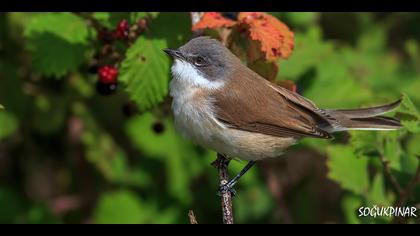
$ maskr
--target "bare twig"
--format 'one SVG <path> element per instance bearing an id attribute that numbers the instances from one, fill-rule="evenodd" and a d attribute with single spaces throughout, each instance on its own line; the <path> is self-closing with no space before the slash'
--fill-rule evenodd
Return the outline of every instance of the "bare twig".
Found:
<path id="1" fill-rule="evenodd" d="M 402 194 L 403 190 L 401 186 L 392 173 L 389 165 L 389 161 L 383 156 L 385 155 L 380 155 L 380 159 L 383 165 L 384 171 L 386 176 L 392 185 L 393 187 L 397 192 L 400 196 Z"/>
<path id="2" fill-rule="evenodd" d="M 196 221 L 196 217 L 193 211 L 194 210 L 189 210 L 188 215 L 190 223 L 191 224 L 198 224 L 197 219 Z"/>
<path id="3" fill-rule="evenodd" d="M 222 191 L 221 194 L 221 201 L 223 216 L 223 223 L 226 224 L 233 224 L 233 220 L 232 199 L 232 195 L 230 191 Z M 221 154 L 220 155 L 218 152 L 216 161 L 214 162 L 216 167 L 217 167 L 219 174 L 220 186 L 227 184 L 229 182 L 228 171 L 228 167 L 230 160 Z"/>

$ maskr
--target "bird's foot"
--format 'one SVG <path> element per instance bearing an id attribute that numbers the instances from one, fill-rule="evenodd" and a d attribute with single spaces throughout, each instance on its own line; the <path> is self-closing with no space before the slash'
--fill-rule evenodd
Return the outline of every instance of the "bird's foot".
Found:
<path id="1" fill-rule="evenodd" d="M 217 194 L 218 196 L 222 196 L 222 194 L 229 192 L 230 192 L 231 196 L 235 196 L 236 195 L 236 191 L 230 183 L 228 183 L 220 186 L 218 191 Z"/>

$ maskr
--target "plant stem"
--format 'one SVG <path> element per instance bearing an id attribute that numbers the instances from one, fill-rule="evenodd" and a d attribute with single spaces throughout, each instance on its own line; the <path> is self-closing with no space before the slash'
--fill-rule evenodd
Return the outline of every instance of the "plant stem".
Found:
<path id="1" fill-rule="evenodd" d="M 221 194 L 221 202 L 223 217 L 223 223 L 226 224 L 233 224 L 233 217 L 232 200 L 232 196 L 230 191 L 222 191 Z M 215 164 L 218 169 L 219 174 L 220 186 L 227 184 L 229 182 L 228 171 L 228 167 L 230 160 L 221 154 L 217 153 L 217 160 L 216 158 Z"/>
<path id="2" fill-rule="evenodd" d="M 198 223 L 197 221 L 194 213 L 193 210 L 189 210 L 188 215 L 190 223 L 191 224 L 198 224 Z"/>

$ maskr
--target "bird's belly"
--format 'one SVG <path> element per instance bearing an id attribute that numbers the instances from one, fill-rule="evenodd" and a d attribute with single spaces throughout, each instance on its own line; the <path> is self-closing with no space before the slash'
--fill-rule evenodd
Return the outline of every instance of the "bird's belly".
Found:
<path id="1" fill-rule="evenodd" d="M 175 124 L 177 131 L 194 142 L 200 145 L 226 155 L 232 158 L 237 158 L 245 160 L 258 160 L 268 158 L 276 157 L 280 156 L 285 149 L 295 143 L 295 139 L 291 138 L 282 138 L 273 136 L 250 132 L 238 130 L 222 126 L 212 119 L 211 114 L 206 114 L 204 111 L 200 112 L 192 112 L 186 110 L 175 113 Z M 182 108 L 187 110 L 189 105 L 184 104 Z"/>

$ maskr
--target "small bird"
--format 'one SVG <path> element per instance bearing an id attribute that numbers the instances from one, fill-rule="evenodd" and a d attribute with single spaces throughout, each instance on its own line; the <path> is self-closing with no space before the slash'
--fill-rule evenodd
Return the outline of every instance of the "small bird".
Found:
<path id="1" fill-rule="evenodd" d="M 401 99 L 386 105 L 360 109 L 320 109 L 310 100 L 296 93 L 268 81 L 246 66 L 218 40 L 205 36 L 200 36 L 192 39 L 184 45 L 177 49 L 164 49 L 174 60 L 171 70 L 173 77 L 170 83 L 170 92 L 176 130 L 196 143 L 231 158 L 236 158 L 249 161 L 245 167 L 238 175 L 225 185 L 220 186 L 219 192 L 229 191 L 234 192 L 233 187 L 239 178 L 254 165 L 256 161 L 280 156 L 286 148 L 294 144 L 300 139 L 305 137 L 331 139 L 334 132 L 350 130 L 394 130 L 401 127 L 400 122 L 396 119 L 381 115 L 394 109 L 401 103 Z"/>

